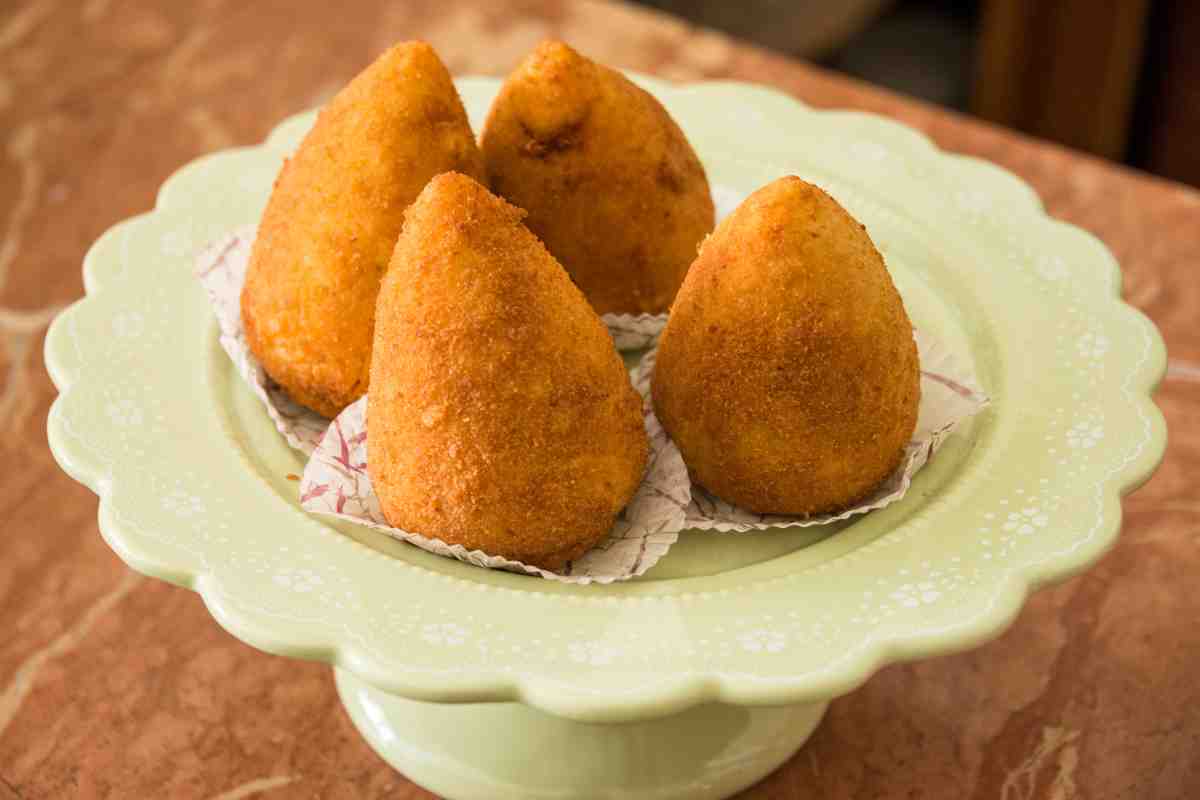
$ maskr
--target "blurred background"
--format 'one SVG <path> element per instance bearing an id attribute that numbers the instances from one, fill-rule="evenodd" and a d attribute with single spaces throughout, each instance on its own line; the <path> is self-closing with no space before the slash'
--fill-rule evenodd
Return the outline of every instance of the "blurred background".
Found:
<path id="1" fill-rule="evenodd" d="M 1166 177 L 1200 186 L 1200 0 L 810 0 L 638 0 L 643 4 L 890 89 Z"/>

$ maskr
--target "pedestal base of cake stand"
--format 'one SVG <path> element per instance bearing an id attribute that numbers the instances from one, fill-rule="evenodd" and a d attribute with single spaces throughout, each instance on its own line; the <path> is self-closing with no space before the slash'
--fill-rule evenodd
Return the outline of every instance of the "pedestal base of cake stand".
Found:
<path id="1" fill-rule="evenodd" d="M 374 750 L 409 779 L 431 791 L 453 800 L 540 800 L 544 798 L 608 798 L 626 800 L 700 800 L 726 798 L 762 779 L 793 755 L 818 725 L 828 703 L 761 708 L 709 703 L 676 714 L 646 721 L 612 724 L 585 723 L 553 716 L 519 703 L 440 704 L 408 700 L 375 689 L 344 670 L 335 670 L 337 689 L 352 720 Z"/>

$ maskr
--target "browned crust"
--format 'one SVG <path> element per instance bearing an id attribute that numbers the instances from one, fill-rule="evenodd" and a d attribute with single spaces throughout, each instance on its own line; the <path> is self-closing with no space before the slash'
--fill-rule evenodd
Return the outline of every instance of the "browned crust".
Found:
<path id="1" fill-rule="evenodd" d="M 919 365 L 909 320 L 883 261 L 863 227 L 821 189 L 790 176 L 758 190 L 708 238 L 688 274 L 660 342 L 652 391 L 656 414 L 679 447 L 694 478 L 718 496 L 752 512 L 804 515 L 838 510 L 865 496 L 895 469 L 915 426 L 919 400 Z"/>
<path id="2" fill-rule="evenodd" d="M 534 50 L 508 77 L 491 109 L 480 141 L 492 190 L 529 212 L 526 223 L 563 265 L 598 312 L 661 312 L 669 308 L 700 242 L 714 225 L 714 211 L 705 171 L 680 128 L 656 99 L 615 71 L 589 61 L 561 42 L 547 41 Z"/>
<path id="3" fill-rule="evenodd" d="M 453 169 L 483 177 L 482 161 L 464 110 L 448 73 L 429 44 L 411 41 L 393 47 L 337 94 L 323 112 L 292 158 L 281 169 L 259 228 L 240 302 L 248 345 L 267 371 L 297 401 L 331 418 L 366 391 L 376 296 L 406 209 L 432 176 Z"/>
<path id="4" fill-rule="evenodd" d="M 641 481 L 649 451 L 639 398 L 603 324 L 557 262 L 521 223 L 521 212 L 463 175 L 447 174 L 434 179 L 409 210 L 380 294 L 368 405 L 368 443 L 372 481 L 390 524 L 452 543 L 552 569 L 578 557 L 605 536 Z"/>

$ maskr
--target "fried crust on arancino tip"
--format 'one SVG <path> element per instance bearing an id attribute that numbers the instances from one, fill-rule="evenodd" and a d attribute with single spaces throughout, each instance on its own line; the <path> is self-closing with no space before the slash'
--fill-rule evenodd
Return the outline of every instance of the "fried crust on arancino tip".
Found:
<path id="1" fill-rule="evenodd" d="M 649 453 L 640 400 L 603 324 L 561 267 L 521 222 L 522 213 L 466 176 L 449 174 L 434 178 L 410 208 L 379 297 L 368 406 L 368 442 L 371 480 L 389 524 L 430 537 L 553 570 L 580 556 L 603 538 L 639 486 Z"/>
<path id="2" fill-rule="evenodd" d="M 863 227 L 824 191 L 793 176 L 777 180 L 751 195 L 706 241 L 679 294 L 659 344 L 652 396 L 658 417 L 679 447 L 694 478 L 718 496 L 752 512 L 802 515 L 840 510 L 867 495 L 896 468 L 915 427 L 919 401 L 919 366 L 910 321 L 880 255 Z"/>
<path id="3" fill-rule="evenodd" d="M 391 48 L 335 96 L 280 173 L 259 226 L 241 299 L 248 345 L 270 375 L 298 402 L 331 417 L 366 392 L 376 297 L 402 223 L 403 212 L 433 176 L 452 169 L 483 178 L 482 159 L 452 79 L 430 45 L 412 41 Z"/>
<path id="4" fill-rule="evenodd" d="M 678 125 L 656 99 L 615 71 L 592 62 L 561 42 L 547 41 L 530 53 L 507 79 L 492 106 L 480 140 L 492 190 L 528 212 L 527 225 L 562 264 L 598 312 L 663 312 L 670 306 L 701 241 L 714 227 L 714 211 L 705 170 Z"/>

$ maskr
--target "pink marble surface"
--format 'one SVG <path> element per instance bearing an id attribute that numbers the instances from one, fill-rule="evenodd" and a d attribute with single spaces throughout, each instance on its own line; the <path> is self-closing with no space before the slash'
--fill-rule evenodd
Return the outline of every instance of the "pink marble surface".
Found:
<path id="1" fill-rule="evenodd" d="M 1035 596 L 1005 636 L 970 653 L 885 669 L 857 692 L 835 702 L 812 740 L 792 761 L 744 796 L 758 798 L 1191 798 L 1200 796 L 1200 592 L 1200 507 L 1194 475 L 1200 467 L 1200 282 L 1195 279 L 1200 243 L 1200 194 L 899 98 L 631 7 L 607 3 L 533 0 L 502 4 L 370 0 L 352 5 L 286 3 L 9 0 L 0 7 L 0 410 L 4 456 L 33 466 L 0 474 L 0 800 L 60 797 L 428 797 L 368 750 L 339 706 L 328 667 L 284 660 L 252 650 L 219 629 L 193 593 L 133 575 L 106 547 L 96 531 L 96 498 L 58 471 L 45 445 L 45 415 L 54 391 L 39 361 L 44 326 L 55 310 L 82 294 L 79 263 L 89 243 L 114 222 L 152 207 L 155 190 L 172 170 L 206 151 L 258 141 L 281 118 L 325 99 L 388 43 L 403 38 L 428 38 L 456 73 L 502 73 L 541 37 L 561 36 L 600 60 L 676 79 L 733 78 L 771 84 L 814 105 L 872 109 L 923 129 L 945 148 L 986 157 L 1020 174 L 1038 190 L 1052 214 L 1091 230 L 1112 248 L 1126 269 L 1126 296 L 1162 326 L 1171 356 L 1170 374 L 1158 397 L 1172 431 L 1166 461 L 1150 484 L 1126 502 L 1126 529 L 1117 548 L 1087 574 Z"/>

